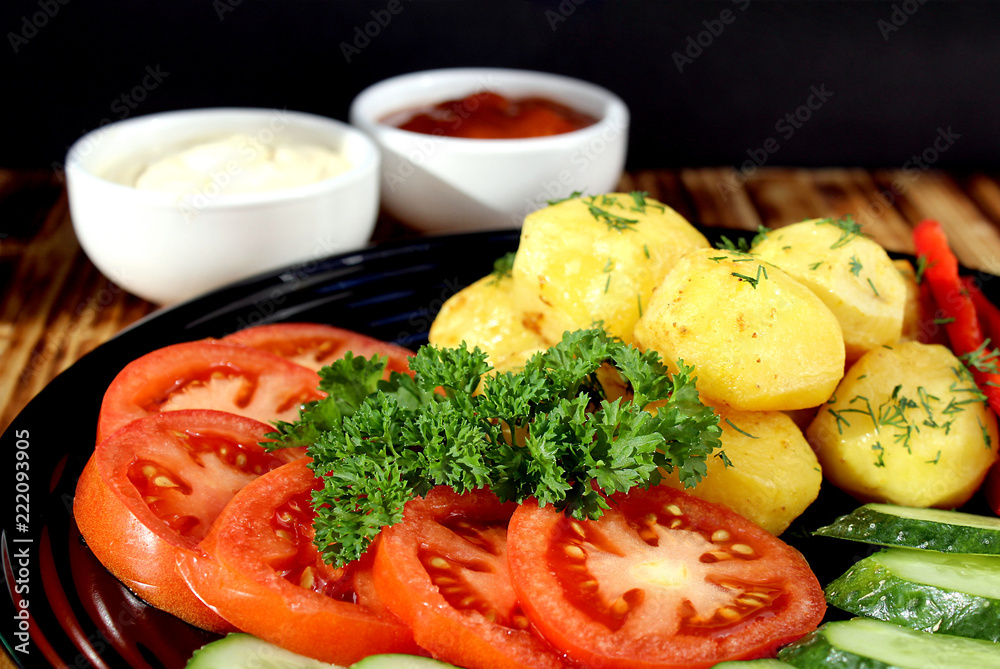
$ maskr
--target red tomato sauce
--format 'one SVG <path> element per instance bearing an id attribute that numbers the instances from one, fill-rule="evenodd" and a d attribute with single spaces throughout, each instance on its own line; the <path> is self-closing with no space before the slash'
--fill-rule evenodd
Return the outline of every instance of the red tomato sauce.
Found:
<path id="1" fill-rule="evenodd" d="M 596 123 L 597 119 L 555 101 L 541 97 L 510 99 L 494 93 L 486 92 L 474 94 L 458 100 L 450 100 L 435 105 L 402 111 L 384 118 L 382 122 L 413 132 L 451 137 L 481 139 L 510 139 L 549 136 L 570 132 Z"/>

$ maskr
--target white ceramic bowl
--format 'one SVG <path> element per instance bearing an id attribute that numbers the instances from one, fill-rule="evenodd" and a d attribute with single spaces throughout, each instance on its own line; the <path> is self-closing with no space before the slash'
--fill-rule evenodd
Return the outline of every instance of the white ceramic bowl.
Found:
<path id="1" fill-rule="evenodd" d="M 109 279 L 134 294 L 160 304 L 173 303 L 255 274 L 362 247 L 368 242 L 378 215 L 379 151 L 367 135 L 346 124 L 324 117 L 285 110 L 220 108 L 150 114 L 114 123 L 81 137 L 69 149 L 65 165 L 71 215 L 76 234 L 86 254 Z M 137 176 L 149 163 L 180 149 L 234 134 L 243 134 L 262 144 L 299 143 L 323 146 L 343 154 L 353 166 L 346 172 L 310 184 L 256 192 L 227 193 L 224 187 L 228 179 L 241 171 L 239 158 L 226 164 L 226 169 L 212 172 L 210 184 L 185 196 L 133 187 Z"/>
<path id="2" fill-rule="evenodd" d="M 623 172 L 627 147 L 629 112 L 622 100 L 606 89 L 587 82 L 548 73 L 507 69 L 459 68 L 410 73 L 381 81 L 362 91 L 351 104 L 349 121 L 374 137 L 382 151 L 382 206 L 389 215 L 426 232 L 519 227 L 525 215 L 553 200 L 569 196 L 574 191 L 595 194 L 614 190 Z M 388 115 L 412 108 L 457 99 L 488 90 L 509 98 L 542 96 L 598 118 L 598 123 L 569 133 L 545 137 L 517 139 L 465 139 L 409 132 L 381 122 Z"/>

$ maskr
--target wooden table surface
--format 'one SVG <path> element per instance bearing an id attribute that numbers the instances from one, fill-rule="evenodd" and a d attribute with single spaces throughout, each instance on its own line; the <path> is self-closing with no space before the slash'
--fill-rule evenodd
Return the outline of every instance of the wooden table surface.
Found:
<path id="1" fill-rule="evenodd" d="M 924 218 L 936 218 L 945 227 L 957 256 L 965 266 L 1000 274 L 1000 175 L 943 173 L 934 171 L 841 169 L 812 170 L 768 168 L 746 175 L 730 168 L 711 169 L 645 170 L 628 173 L 621 182 L 621 190 L 643 190 L 671 206 L 696 225 L 755 230 L 761 225 L 773 228 L 808 218 L 853 214 L 869 234 L 891 251 L 912 252 L 910 228 Z M 0 359 L 0 431 L 5 430 L 24 405 L 56 375 L 76 360 L 138 319 L 155 311 L 157 306 L 126 293 L 98 271 L 82 252 L 72 229 L 65 189 L 59 175 L 51 172 L 0 170 Z M 375 232 L 375 240 L 404 237 L 412 233 L 383 219 Z M 13 667 L 9 658 L 0 653 L 0 668 Z"/>

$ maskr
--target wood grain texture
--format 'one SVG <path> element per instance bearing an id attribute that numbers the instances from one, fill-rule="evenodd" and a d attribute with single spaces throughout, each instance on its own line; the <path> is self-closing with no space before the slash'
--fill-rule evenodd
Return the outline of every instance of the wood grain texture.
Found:
<path id="1" fill-rule="evenodd" d="M 755 230 L 762 225 L 773 228 L 809 218 L 854 215 L 873 238 L 892 251 L 913 252 L 910 229 L 923 218 L 938 218 L 947 231 L 960 261 L 969 267 L 1000 274 L 1000 182 L 997 175 L 982 174 L 954 175 L 931 171 L 766 168 L 745 175 L 729 167 L 679 170 L 643 170 L 624 175 L 620 190 L 645 190 L 700 226 Z M 73 232 L 64 187 L 55 174 L 43 170 L 21 171 L 0 170 L 0 334 L 0 430 L 5 429 L 28 401 L 62 370 L 131 323 L 155 311 L 157 306 L 129 294 L 101 274 L 85 256 Z M 415 234 L 384 219 L 376 229 L 375 240 L 398 239 Z M 0 669 L 14 666 L 0 652 Z"/>

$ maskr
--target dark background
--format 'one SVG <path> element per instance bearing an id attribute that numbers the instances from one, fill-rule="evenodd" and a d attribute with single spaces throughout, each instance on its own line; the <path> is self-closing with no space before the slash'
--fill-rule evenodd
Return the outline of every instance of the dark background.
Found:
<path id="1" fill-rule="evenodd" d="M 365 86 L 393 74 L 447 66 L 500 66 L 552 71 L 587 79 L 612 89 L 625 99 L 633 114 L 629 168 L 741 164 L 751 155 L 769 165 L 847 165 L 900 167 L 932 146 L 942 131 L 953 138 L 946 151 L 938 151 L 934 166 L 955 169 L 997 169 L 1000 164 L 1000 3 L 935 0 L 792 2 L 745 0 L 710 2 L 650 2 L 599 0 L 377 0 L 370 2 L 336 0 L 3 0 L 0 7 L 1 167 L 58 166 L 69 144 L 83 132 L 122 117 L 178 108 L 234 105 L 284 107 L 345 119 L 350 100 Z M 770 138 L 772 153 L 760 152 Z M 804 122 L 788 121 L 798 111 Z"/>

